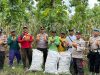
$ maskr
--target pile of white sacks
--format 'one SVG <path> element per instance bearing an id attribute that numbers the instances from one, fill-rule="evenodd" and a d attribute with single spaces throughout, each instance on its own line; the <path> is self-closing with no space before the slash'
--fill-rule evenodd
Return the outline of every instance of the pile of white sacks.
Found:
<path id="1" fill-rule="evenodd" d="M 48 50 L 48 54 L 47 59 L 45 64 L 45 68 L 44 73 L 59 74 L 69 74 L 70 75 L 70 70 L 69 72 L 71 58 L 71 54 L 70 53 L 66 51 L 67 52 L 59 52 L 61 53 L 52 50 Z M 31 66 L 29 70 L 36 71 L 43 71 L 42 67 L 43 63 L 43 53 L 40 51 L 36 49 L 33 49 L 32 62 Z"/>

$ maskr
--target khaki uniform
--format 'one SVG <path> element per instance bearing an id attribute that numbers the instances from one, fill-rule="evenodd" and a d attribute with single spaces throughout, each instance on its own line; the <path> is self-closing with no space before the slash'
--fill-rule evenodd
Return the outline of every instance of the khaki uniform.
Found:
<path id="1" fill-rule="evenodd" d="M 89 66 L 90 64 L 89 68 L 90 72 L 99 73 L 100 65 L 100 52 L 99 47 L 100 49 L 100 43 L 98 46 L 97 44 L 97 40 L 99 44 L 100 42 L 100 36 L 97 37 L 90 37 L 89 41 L 89 45 L 90 51 L 87 57 L 88 57 L 89 61 Z"/>
<path id="2" fill-rule="evenodd" d="M 5 44 L 7 43 L 7 39 L 5 35 L 1 34 L 0 37 L 0 70 L 3 69 L 5 57 Z"/>
<path id="3" fill-rule="evenodd" d="M 84 75 L 83 64 L 83 52 L 85 49 L 85 41 L 84 40 L 80 38 L 81 39 L 77 40 L 73 41 L 77 44 L 77 48 L 75 48 L 73 47 L 72 57 L 73 59 L 73 67 L 75 72 L 74 75 Z"/>
<path id="4" fill-rule="evenodd" d="M 82 39 L 78 39 L 80 40 L 76 40 L 73 42 L 77 43 L 78 47 L 77 45 L 77 49 L 73 47 L 72 57 L 75 58 L 83 58 L 83 52 L 85 49 L 85 41 Z"/>

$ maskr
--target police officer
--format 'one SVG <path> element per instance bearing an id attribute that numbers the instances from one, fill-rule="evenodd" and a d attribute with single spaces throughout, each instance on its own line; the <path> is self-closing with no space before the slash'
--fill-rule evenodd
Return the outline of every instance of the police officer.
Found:
<path id="1" fill-rule="evenodd" d="M 74 74 L 72 75 L 84 75 L 83 62 L 83 53 L 85 49 L 85 42 L 82 38 L 81 32 L 78 31 L 76 34 L 76 40 L 74 40 L 72 44 L 73 46 L 73 50 L 72 54 L 73 62 Z"/>
<path id="2" fill-rule="evenodd" d="M 5 51 L 5 46 L 7 42 L 7 39 L 6 34 L 5 36 L 2 32 L 2 29 L 0 29 L 0 71 L 3 70 L 5 57 L 5 53 L 6 49 Z"/>
<path id="3" fill-rule="evenodd" d="M 90 37 L 89 42 L 89 48 L 90 48 L 87 58 L 88 56 L 89 62 L 89 70 L 91 73 L 91 75 L 96 74 L 94 75 L 99 75 L 100 63 L 100 49 L 99 51 L 100 45 L 100 40 L 99 31 L 100 33 L 99 29 L 94 29 L 92 33 L 92 37 Z"/>

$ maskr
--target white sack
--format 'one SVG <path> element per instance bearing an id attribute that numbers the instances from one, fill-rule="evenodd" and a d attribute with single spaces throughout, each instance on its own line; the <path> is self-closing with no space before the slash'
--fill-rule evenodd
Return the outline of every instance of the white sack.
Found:
<path id="1" fill-rule="evenodd" d="M 57 65 L 59 58 L 59 53 L 55 51 L 50 50 L 49 49 L 48 54 L 45 66 L 45 71 L 44 72 L 46 73 L 57 74 Z"/>
<path id="2" fill-rule="evenodd" d="M 61 74 L 70 74 L 70 69 L 69 71 L 71 59 L 71 54 L 68 52 L 61 52 L 59 53 L 60 55 L 59 60 L 58 73 Z"/>
<path id="3" fill-rule="evenodd" d="M 32 58 L 32 62 L 29 70 L 38 71 L 42 71 L 43 59 L 43 53 L 40 51 L 36 49 L 33 49 Z"/>

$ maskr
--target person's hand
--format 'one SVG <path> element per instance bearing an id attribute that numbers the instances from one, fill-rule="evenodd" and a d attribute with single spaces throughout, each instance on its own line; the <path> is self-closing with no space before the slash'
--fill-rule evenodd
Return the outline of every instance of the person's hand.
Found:
<path id="1" fill-rule="evenodd" d="M 40 39 L 40 34 L 38 34 L 36 40 L 39 41 Z"/>
<path id="2" fill-rule="evenodd" d="M 47 36 L 45 34 L 43 38 L 44 38 L 44 41 L 47 41 Z"/>
<path id="3" fill-rule="evenodd" d="M 69 45 L 69 43 L 67 42 L 65 42 L 65 46 L 68 47 Z"/>
<path id="4" fill-rule="evenodd" d="M 1 45 L 5 42 L 3 40 L 0 40 L 0 45 Z"/>
<path id="5" fill-rule="evenodd" d="M 54 43 L 54 39 L 53 39 L 49 42 Z"/>
<path id="6" fill-rule="evenodd" d="M 12 39 L 14 42 L 16 39 L 15 35 Z"/>
<path id="7" fill-rule="evenodd" d="M 77 46 L 77 43 L 73 42 L 72 45 L 73 47 L 77 48 L 78 44 Z"/>
<path id="8" fill-rule="evenodd" d="M 98 45 L 99 47 L 100 42 L 98 39 L 96 42 L 97 47 Z"/>

